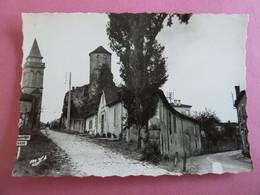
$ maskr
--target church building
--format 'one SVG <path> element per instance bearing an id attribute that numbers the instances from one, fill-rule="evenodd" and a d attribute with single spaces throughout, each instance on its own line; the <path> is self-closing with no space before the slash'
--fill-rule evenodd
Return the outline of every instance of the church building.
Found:
<path id="1" fill-rule="evenodd" d="M 22 127 L 31 129 L 34 128 L 39 128 L 40 124 L 41 107 L 42 103 L 43 81 L 45 65 L 42 61 L 43 58 L 40 52 L 37 42 L 35 38 L 30 52 L 23 67 L 22 74 L 22 82 L 21 87 L 22 91 L 20 99 L 21 108 L 20 115 L 20 120 L 22 120 Z"/>

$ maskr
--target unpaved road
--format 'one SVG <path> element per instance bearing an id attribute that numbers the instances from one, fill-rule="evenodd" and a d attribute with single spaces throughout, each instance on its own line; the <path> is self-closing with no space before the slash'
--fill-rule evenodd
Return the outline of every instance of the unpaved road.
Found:
<path id="1" fill-rule="evenodd" d="M 123 176 L 136 175 L 150 175 L 155 176 L 168 174 L 172 175 L 173 173 L 158 167 L 154 165 L 142 162 L 135 160 L 128 159 L 120 154 L 113 152 L 108 149 L 94 143 L 88 138 L 77 135 L 71 135 L 50 130 L 48 130 L 47 136 L 56 144 L 67 153 L 67 155 L 71 158 L 72 166 L 76 168 L 75 172 L 72 172 L 71 175 L 76 176 L 89 176 L 91 175 L 104 177 L 107 176 L 113 176 L 115 175 L 125 177 Z"/>

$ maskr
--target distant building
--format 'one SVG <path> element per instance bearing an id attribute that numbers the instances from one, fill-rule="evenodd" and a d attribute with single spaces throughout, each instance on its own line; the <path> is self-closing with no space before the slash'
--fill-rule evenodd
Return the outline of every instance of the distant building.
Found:
<path id="1" fill-rule="evenodd" d="M 102 88 L 100 84 L 100 71 L 102 67 L 106 66 L 109 71 L 111 71 L 111 53 L 109 52 L 101 46 L 100 46 L 93 51 L 89 53 L 90 59 L 90 63 L 89 68 L 90 66 L 89 77 L 89 83 L 83 86 L 77 87 L 73 87 L 71 91 L 71 108 L 70 112 L 71 116 L 69 129 L 73 131 L 84 132 L 90 126 L 86 126 L 86 117 L 93 116 L 97 112 L 99 104 L 99 99 L 102 92 Z M 64 99 L 63 112 L 61 117 L 62 125 L 67 128 L 67 124 L 66 122 L 67 118 L 68 100 L 68 92 L 67 92 Z"/>
<path id="2" fill-rule="evenodd" d="M 181 101 L 179 100 L 174 100 L 174 102 L 172 103 L 170 103 L 174 109 L 183 114 L 187 116 L 191 116 L 191 107 L 192 107 L 191 105 L 181 104 Z"/>
<path id="3" fill-rule="evenodd" d="M 246 105 L 247 101 L 246 92 L 245 90 L 240 91 L 240 87 L 239 86 L 235 86 L 236 95 L 236 99 L 234 105 L 234 106 L 237 110 L 238 121 L 241 138 L 242 141 L 243 153 L 245 156 L 250 157 L 249 150 L 248 136 L 247 119 Z"/>
<path id="4" fill-rule="evenodd" d="M 35 39 L 28 57 L 27 57 L 24 66 L 23 64 L 22 82 L 21 86 L 22 90 L 20 101 L 21 106 L 20 117 L 22 119 L 24 128 L 39 128 L 40 124 L 41 107 L 42 103 L 43 80 L 44 75 L 45 63 L 42 62 L 43 57 L 41 55 L 36 39 Z"/>

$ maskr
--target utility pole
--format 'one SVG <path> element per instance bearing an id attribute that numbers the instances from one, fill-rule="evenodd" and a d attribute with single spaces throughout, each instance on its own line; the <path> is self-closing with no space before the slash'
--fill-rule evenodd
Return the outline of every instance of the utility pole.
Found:
<path id="1" fill-rule="evenodd" d="M 70 118 L 71 104 L 71 71 L 69 74 L 69 87 L 68 102 L 67 117 L 67 125 L 66 129 L 69 130 L 70 128 Z"/>

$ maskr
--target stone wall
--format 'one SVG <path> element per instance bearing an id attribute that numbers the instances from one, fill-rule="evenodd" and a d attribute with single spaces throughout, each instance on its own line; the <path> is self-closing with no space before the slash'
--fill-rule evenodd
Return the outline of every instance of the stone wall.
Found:
<path id="1" fill-rule="evenodd" d="M 91 83 L 98 79 L 100 74 L 100 70 L 103 65 L 107 65 L 110 71 L 111 69 L 111 55 L 107 54 L 99 53 L 92 53 L 94 54 L 90 54 L 90 74 L 89 79 L 90 77 L 90 82 L 88 83 Z"/>

